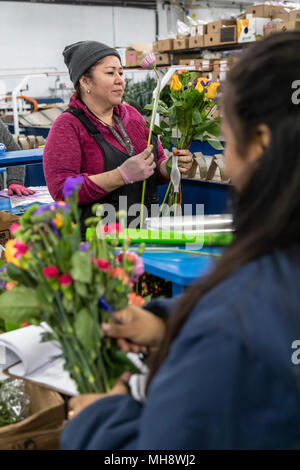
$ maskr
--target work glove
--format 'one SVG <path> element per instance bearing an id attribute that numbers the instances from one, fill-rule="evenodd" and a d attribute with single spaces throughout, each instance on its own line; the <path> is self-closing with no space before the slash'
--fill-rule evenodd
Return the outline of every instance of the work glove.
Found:
<path id="1" fill-rule="evenodd" d="M 19 184 L 10 184 L 8 187 L 8 195 L 11 196 L 15 194 L 16 194 L 19 196 L 26 196 L 31 195 L 35 193 L 36 192 Z"/>
<path id="2" fill-rule="evenodd" d="M 150 152 L 152 152 L 153 146 L 151 145 L 142 152 L 136 155 L 125 160 L 123 164 L 117 168 L 126 184 L 132 183 L 144 180 L 148 178 L 153 175 L 156 165 L 154 161 L 154 155 Z"/>

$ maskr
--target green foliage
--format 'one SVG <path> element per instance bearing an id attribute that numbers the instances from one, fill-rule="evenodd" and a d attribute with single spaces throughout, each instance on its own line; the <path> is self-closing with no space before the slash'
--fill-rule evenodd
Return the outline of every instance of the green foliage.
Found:
<path id="1" fill-rule="evenodd" d="M 151 115 L 151 111 L 145 109 L 145 105 L 151 103 L 153 92 L 156 86 L 156 80 L 148 75 L 144 81 L 138 82 L 134 82 L 130 79 L 125 78 L 125 89 L 123 97 L 123 102 L 132 106 L 136 108 L 142 115 L 147 116 Z"/>
<path id="2" fill-rule="evenodd" d="M 220 119 L 211 117 L 212 112 L 216 107 L 216 103 L 212 98 L 207 98 L 205 90 L 210 86 L 206 85 L 200 93 L 195 87 L 197 82 L 197 73 L 187 71 L 179 74 L 178 79 L 183 87 L 179 90 L 173 89 L 172 85 L 164 92 L 163 101 L 161 95 L 158 105 L 157 111 L 161 118 L 160 126 L 155 126 L 154 131 L 159 137 L 164 148 L 168 148 L 172 145 L 182 149 L 189 148 L 193 140 L 207 141 L 216 149 L 221 150 L 223 147 L 219 141 L 213 138 L 220 136 Z M 153 109 L 153 101 L 144 107 L 148 110 Z"/>
<path id="3" fill-rule="evenodd" d="M 122 258 L 117 256 L 113 241 L 106 240 L 105 236 L 97 238 L 95 227 L 102 224 L 101 215 L 90 218 L 92 238 L 87 244 L 82 244 L 77 200 L 78 186 L 71 196 L 66 197 L 66 203 L 54 203 L 41 207 L 30 208 L 20 220 L 20 225 L 14 233 L 15 240 L 11 240 L 6 247 L 6 255 L 9 262 L 0 275 L 0 329 L 4 331 L 17 327 L 24 322 L 37 325 L 45 321 L 51 329 L 51 333 L 43 335 L 43 341 L 59 341 L 66 369 L 77 385 L 79 393 L 107 392 L 114 383 L 118 373 L 135 369 L 122 353 L 116 354 L 118 347 L 114 341 L 106 341 L 102 344 L 104 334 L 101 329 L 101 323 L 111 321 L 112 317 L 107 310 L 118 310 L 128 306 L 137 260 L 133 254 L 127 256 L 129 242 L 124 239 L 121 249 Z M 119 230 L 118 226 L 111 224 L 110 229 Z"/>

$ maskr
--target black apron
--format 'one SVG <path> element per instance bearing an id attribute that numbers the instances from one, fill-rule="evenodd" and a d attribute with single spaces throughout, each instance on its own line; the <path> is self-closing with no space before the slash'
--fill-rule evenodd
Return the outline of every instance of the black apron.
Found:
<path id="1" fill-rule="evenodd" d="M 115 190 L 98 200 L 80 206 L 81 210 L 80 218 L 82 238 L 85 239 L 86 227 L 83 222 L 89 217 L 94 216 L 91 209 L 94 204 L 99 203 L 103 206 L 104 212 L 102 218 L 104 223 L 116 223 L 115 213 L 121 210 L 125 210 L 127 214 L 127 227 L 129 223 L 132 228 L 140 227 L 140 206 L 141 202 L 143 181 L 139 181 L 131 184 L 127 184 Z M 131 156 L 120 150 L 105 139 L 102 134 L 88 118 L 82 109 L 73 108 L 69 107 L 65 112 L 69 112 L 78 118 L 85 127 L 89 133 L 95 140 L 102 152 L 104 161 L 104 173 L 115 169 Z M 143 218 L 158 215 L 158 198 L 157 193 L 158 175 L 157 166 L 156 167 L 153 175 L 147 179 L 144 206 L 144 214 Z M 158 151 L 157 136 L 152 134 L 151 142 L 153 145 L 154 160 L 157 165 L 157 157 Z M 111 211 L 112 205 L 116 212 Z"/>

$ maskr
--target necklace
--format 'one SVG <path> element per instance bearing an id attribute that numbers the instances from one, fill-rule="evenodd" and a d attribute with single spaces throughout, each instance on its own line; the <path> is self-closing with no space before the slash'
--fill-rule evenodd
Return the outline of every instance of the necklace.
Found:
<path id="1" fill-rule="evenodd" d="M 120 130 L 121 134 L 121 135 L 117 132 L 115 128 L 100 118 L 94 113 L 85 105 L 89 112 L 96 117 L 97 121 L 98 120 L 106 126 L 107 126 L 110 131 L 118 141 L 126 150 L 129 155 L 129 156 L 133 156 L 136 154 L 130 138 L 129 137 L 124 127 L 122 120 L 118 117 L 116 113 L 114 111 L 112 118 L 113 122 L 117 124 Z"/>
<path id="2" fill-rule="evenodd" d="M 112 118 L 113 125 L 109 124 L 103 120 L 97 115 L 94 113 L 93 113 L 98 120 L 105 125 L 109 127 L 113 127 L 115 123 L 114 120 L 113 115 Z"/>

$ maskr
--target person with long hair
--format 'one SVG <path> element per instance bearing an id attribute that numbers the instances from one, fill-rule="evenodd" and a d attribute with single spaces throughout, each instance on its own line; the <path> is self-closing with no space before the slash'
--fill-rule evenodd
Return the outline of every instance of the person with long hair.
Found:
<path id="1" fill-rule="evenodd" d="M 62 435 L 61 444 L 64 449 L 292 449 L 300 447 L 300 372 L 295 345 L 300 338 L 300 108 L 296 86 L 300 76 L 300 31 L 271 36 L 248 48 L 230 72 L 226 81 L 223 98 L 223 133 L 226 141 L 225 156 L 227 169 L 235 187 L 234 208 L 234 238 L 208 276 L 189 287 L 179 299 L 153 301 L 146 310 L 131 306 L 117 313 L 115 321 L 102 326 L 109 337 L 115 338 L 125 351 L 148 352 L 150 368 L 145 402 L 141 403 L 128 394 L 127 377 L 122 377 L 110 394 L 99 396 L 80 396 L 70 401 L 70 420 Z"/>

